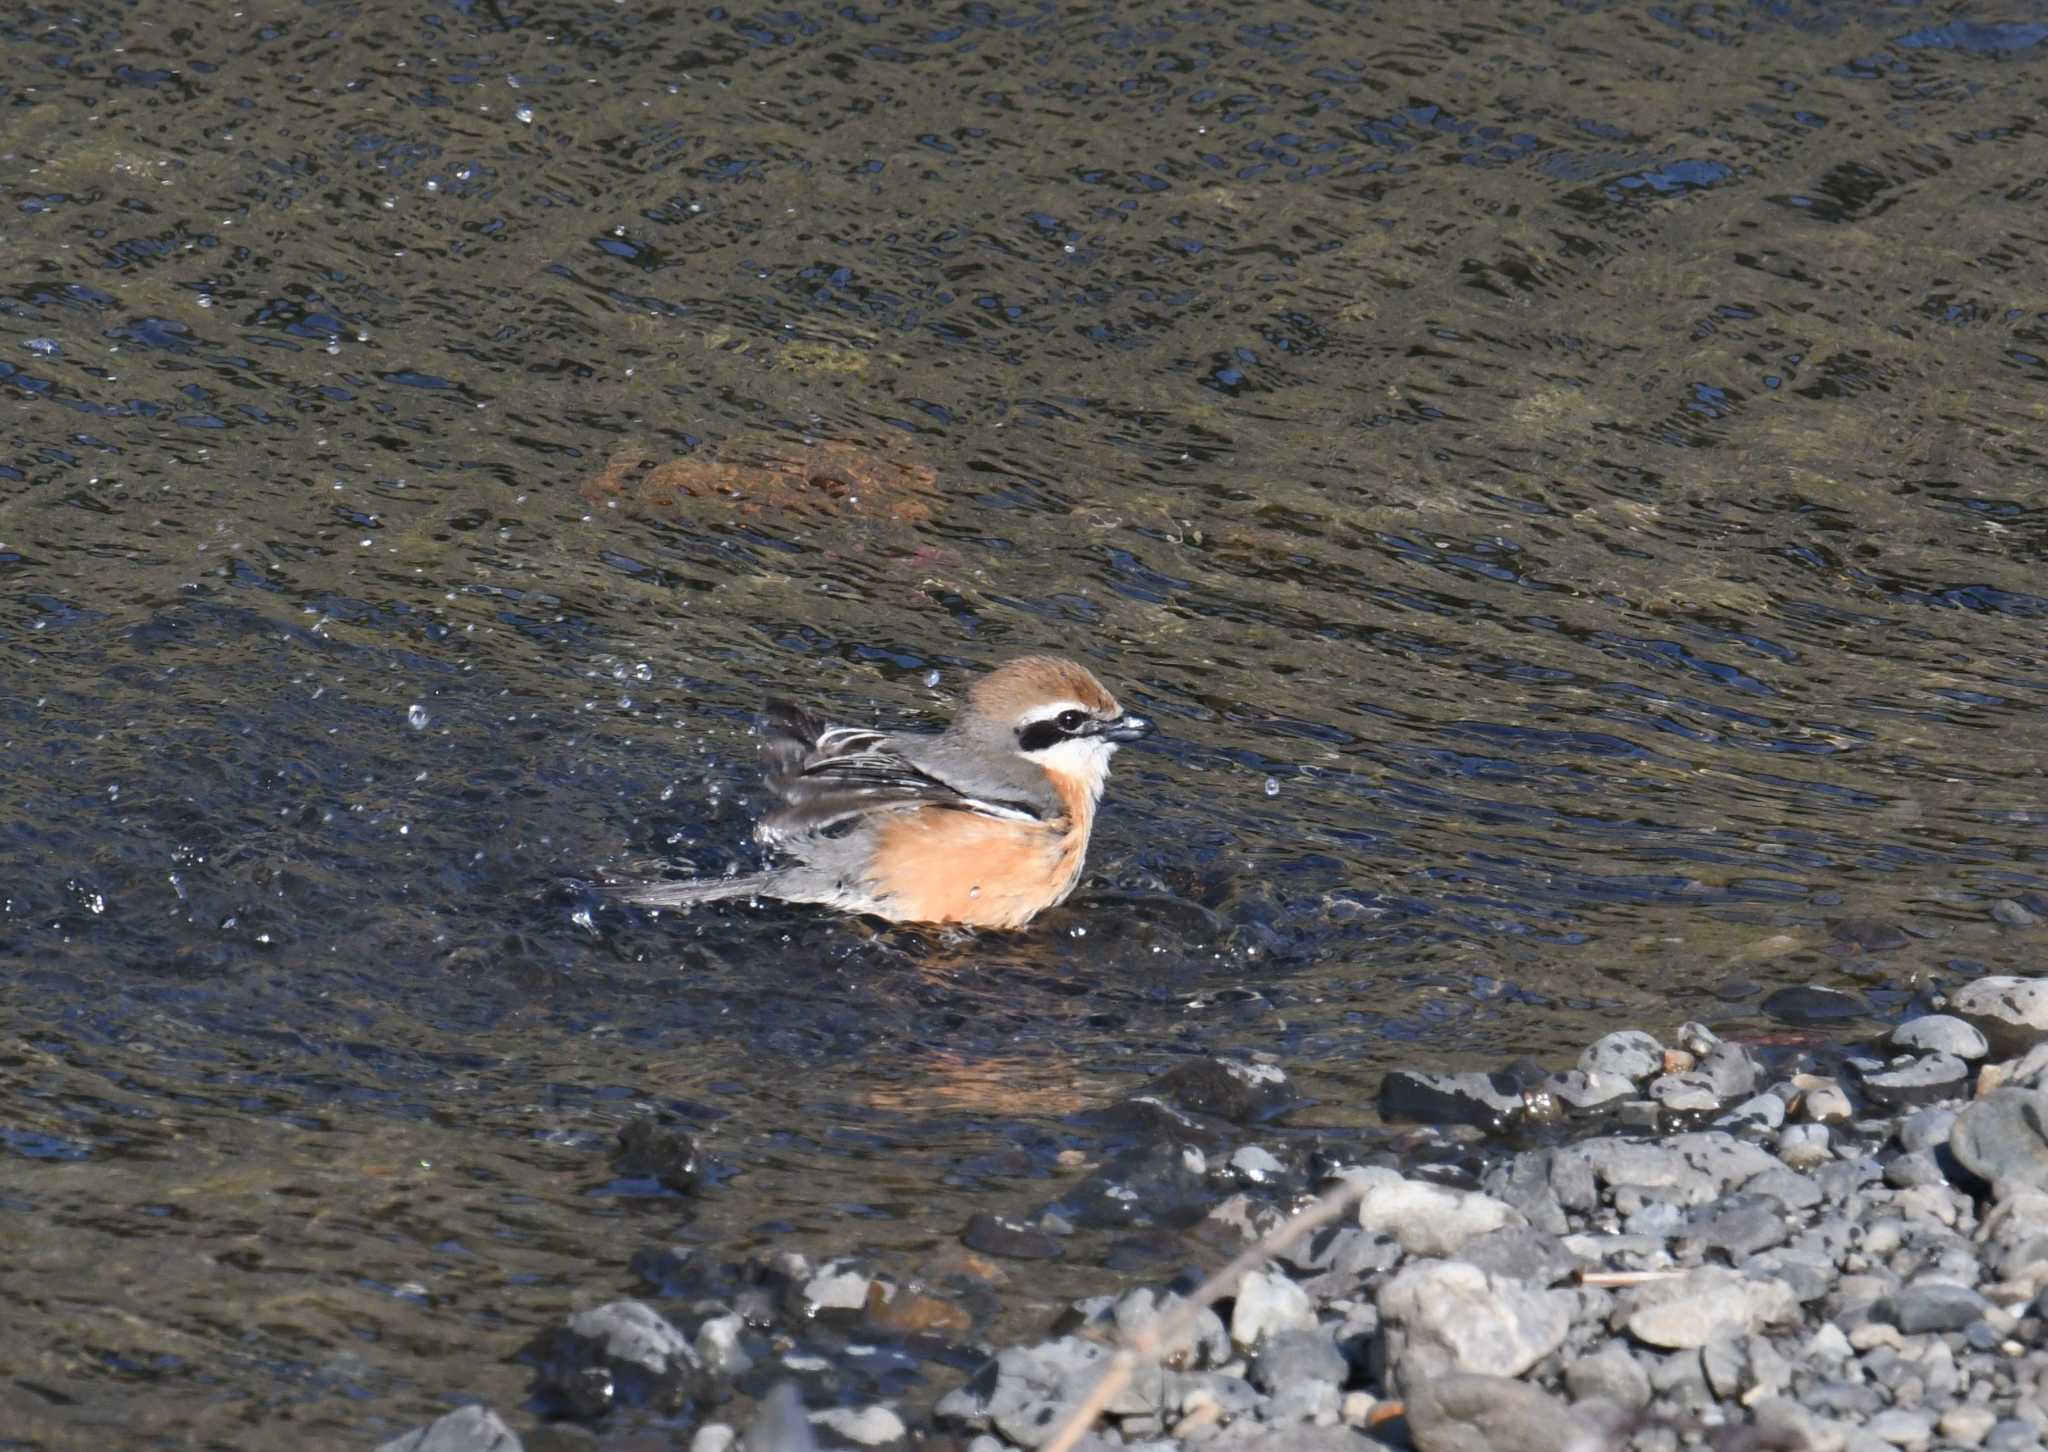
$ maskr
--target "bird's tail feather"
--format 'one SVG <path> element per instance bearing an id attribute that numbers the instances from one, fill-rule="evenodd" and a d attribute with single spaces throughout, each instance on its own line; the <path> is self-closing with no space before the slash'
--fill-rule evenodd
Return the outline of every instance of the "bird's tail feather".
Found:
<path id="1" fill-rule="evenodd" d="M 626 902 L 650 908 L 679 908 L 702 902 L 772 894 L 780 875 L 774 871 L 729 877 L 643 882 L 623 884 L 615 889 L 619 898 Z"/>

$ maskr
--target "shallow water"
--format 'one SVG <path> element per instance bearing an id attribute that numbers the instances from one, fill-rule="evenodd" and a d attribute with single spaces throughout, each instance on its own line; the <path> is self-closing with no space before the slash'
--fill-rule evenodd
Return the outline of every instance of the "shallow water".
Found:
<path id="1" fill-rule="evenodd" d="M 274 17 L 165 3 L 0 16 L 0 961 L 5 961 L 0 1406 L 15 1445 L 96 1445 L 113 1428 L 182 1444 L 266 1446 L 278 1427 L 362 1446 L 472 1394 L 516 1410 L 526 1374 L 502 1359 L 573 1306 L 631 1291 L 641 1247 L 863 1249 L 903 1275 L 940 1267 L 970 1211 L 1042 1204 L 1107 1137 L 1085 1114 L 1193 1052 L 1276 1053 L 1318 1100 L 1296 1123 L 1367 1132 L 1381 1070 L 1561 1053 L 1614 1024 L 1765 1027 L 1764 992 L 1811 981 L 1864 992 L 1877 1014 L 1959 975 L 2040 968 L 2045 938 L 2021 905 L 2048 889 L 2044 424 L 2048 422 L 2048 250 L 2035 157 L 2048 10 L 1948 21 L 1915 6 L 954 8 L 628 14 L 623 7 L 290 8 Z M 746 862 L 754 705 L 782 694 L 849 721 L 937 722 L 975 670 L 1037 648 L 1080 654 L 1166 738 L 1121 756 L 1083 893 L 1023 936 L 963 940 L 744 904 L 658 920 L 607 904 L 597 882 L 667 857 L 710 872 Z M 614 1132 L 649 1111 L 695 1130 L 721 1173 L 691 1201 L 623 1193 L 607 1166 Z M 1085 1239 L 1057 1271 L 1028 1267 L 980 1308 L 995 1327 L 1103 1280 Z"/>

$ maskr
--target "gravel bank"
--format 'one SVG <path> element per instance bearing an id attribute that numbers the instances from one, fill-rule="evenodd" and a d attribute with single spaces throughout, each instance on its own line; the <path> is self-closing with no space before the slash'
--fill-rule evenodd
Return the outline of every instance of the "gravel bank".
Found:
<path id="1" fill-rule="evenodd" d="M 1022 1222 L 981 1215 L 963 1232 L 963 1252 L 1029 1263 L 1081 1226 L 1180 1227 L 1216 1250 L 1211 1266 L 1284 1221 L 1314 1190 L 1348 1186 L 1356 1208 L 1245 1274 L 1115 1394 L 1082 1447 L 1195 1447 L 1283 1452 L 1551 1452 L 1683 1448 L 2027 1452 L 2048 1437 L 2048 979 L 1981 978 L 1872 1046 L 1750 1048 L 1686 1024 L 1668 1045 L 1639 1030 L 1608 1034 L 1566 1071 L 1388 1075 L 1384 1107 L 1438 1126 L 1360 1154 L 1261 1132 L 1290 1096 L 1274 1069 L 1190 1064 L 1117 1109 L 1143 1131 L 1075 1188 Z M 635 1262 L 650 1294 L 581 1311 L 526 1349 L 536 1374 L 528 1446 L 688 1446 L 699 1452 L 925 1447 L 991 1452 L 1046 1446 L 1103 1373 L 1118 1342 L 1179 1307 L 1200 1276 L 1079 1301 L 1035 1343 L 994 1349 L 971 1342 L 963 1300 L 788 1252 L 737 1267 L 654 1249 Z M 468 1408 L 384 1445 L 383 1452 L 510 1452 L 521 1440 L 490 1411 Z"/>

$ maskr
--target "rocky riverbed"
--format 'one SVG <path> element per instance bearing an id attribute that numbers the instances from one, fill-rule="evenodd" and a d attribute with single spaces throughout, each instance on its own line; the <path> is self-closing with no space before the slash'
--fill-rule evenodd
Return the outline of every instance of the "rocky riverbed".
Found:
<path id="1" fill-rule="evenodd" d="M 654 1246 L 638 1257 L 639 1295 L 580 1310 L 527 1346 L 534 1395 L 519 1409 L 465 1408 L 383 1445 L 379 1452 L 504 1452 L 525 1447 L 689 1446 L 695 1452 L 800 1452 L 815 1447 L 1041 1448 L 1057 1435 L 1129 1337 L 1183 1306 L 1202 1274 L 1078 1301 L 1033 1343 L 994 1348 L 974 1341 L 973 1265 L 1047 1257 L 1082 1227 L 1121 1229 L 1135 1257 L 1163 1227 L 1219 1265 L 1333 1187 L 1351 1198 L 1343 1215 L 1239 1277 L 1118 1390 L 1081 1447 L 1201 1447 L 1269 1452 L 1551 1452 L 1698 1447 L 1861 1452 L 1947 1448 L 2024 1452 L 2048 1440 L 2048 978 L 1982 977 L 1869 1045 L 1737 1044 L 1690 1023 L 1663 1042 L 1642 1030 L 1609 1033 L 1563 1071 L 1521 1064 L 1495 1074 L 1392 1073 L 1381 1094 L 1388 1115 L 1433 1122 L 1378 1146 L 1335 1146 L 1272 1131 L 1290 1101 L 1285 1076 L 1269 1065 L 1190 1064 L 1116 1109 L 1142 1131 L 1063 1196 L 1022 1220 L 982 1215 L 963 1230 L 958 1275 L 940 1286 L 892 1283 L 853 1263 L 814 1264 L 796 1248 L 738 1266 Z M 683 1188 L 699 1174 L 693 1145 L 636 1127 L 621 1164 Z"/>

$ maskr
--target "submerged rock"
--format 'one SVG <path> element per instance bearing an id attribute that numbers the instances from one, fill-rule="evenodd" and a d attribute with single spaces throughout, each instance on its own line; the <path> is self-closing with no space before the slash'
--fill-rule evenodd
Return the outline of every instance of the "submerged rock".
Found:
<path id="1" fill-rule="evenodd" d="M 621 1300 L 574 1314 L 563 1327 L 544 1333 L 529 1345 L 525 1357 L 537 1369 L 536 1397 L 560 1414 L 583 1419 L 597 1419 L 619 1406 L 648 1407 L 664 1412 L 675 1412 L 707 1391 L 707 1378 L 693 1346 L 665 1317 L 641 1301 Z"/>
<path id="2" fill-rule="evenodd" d="M 375 1452 L 522 1452 L 522 1441 L 490 1408 L 470 1405 L 451 1412 L 428 1425 L 381 1444 Z"/>

